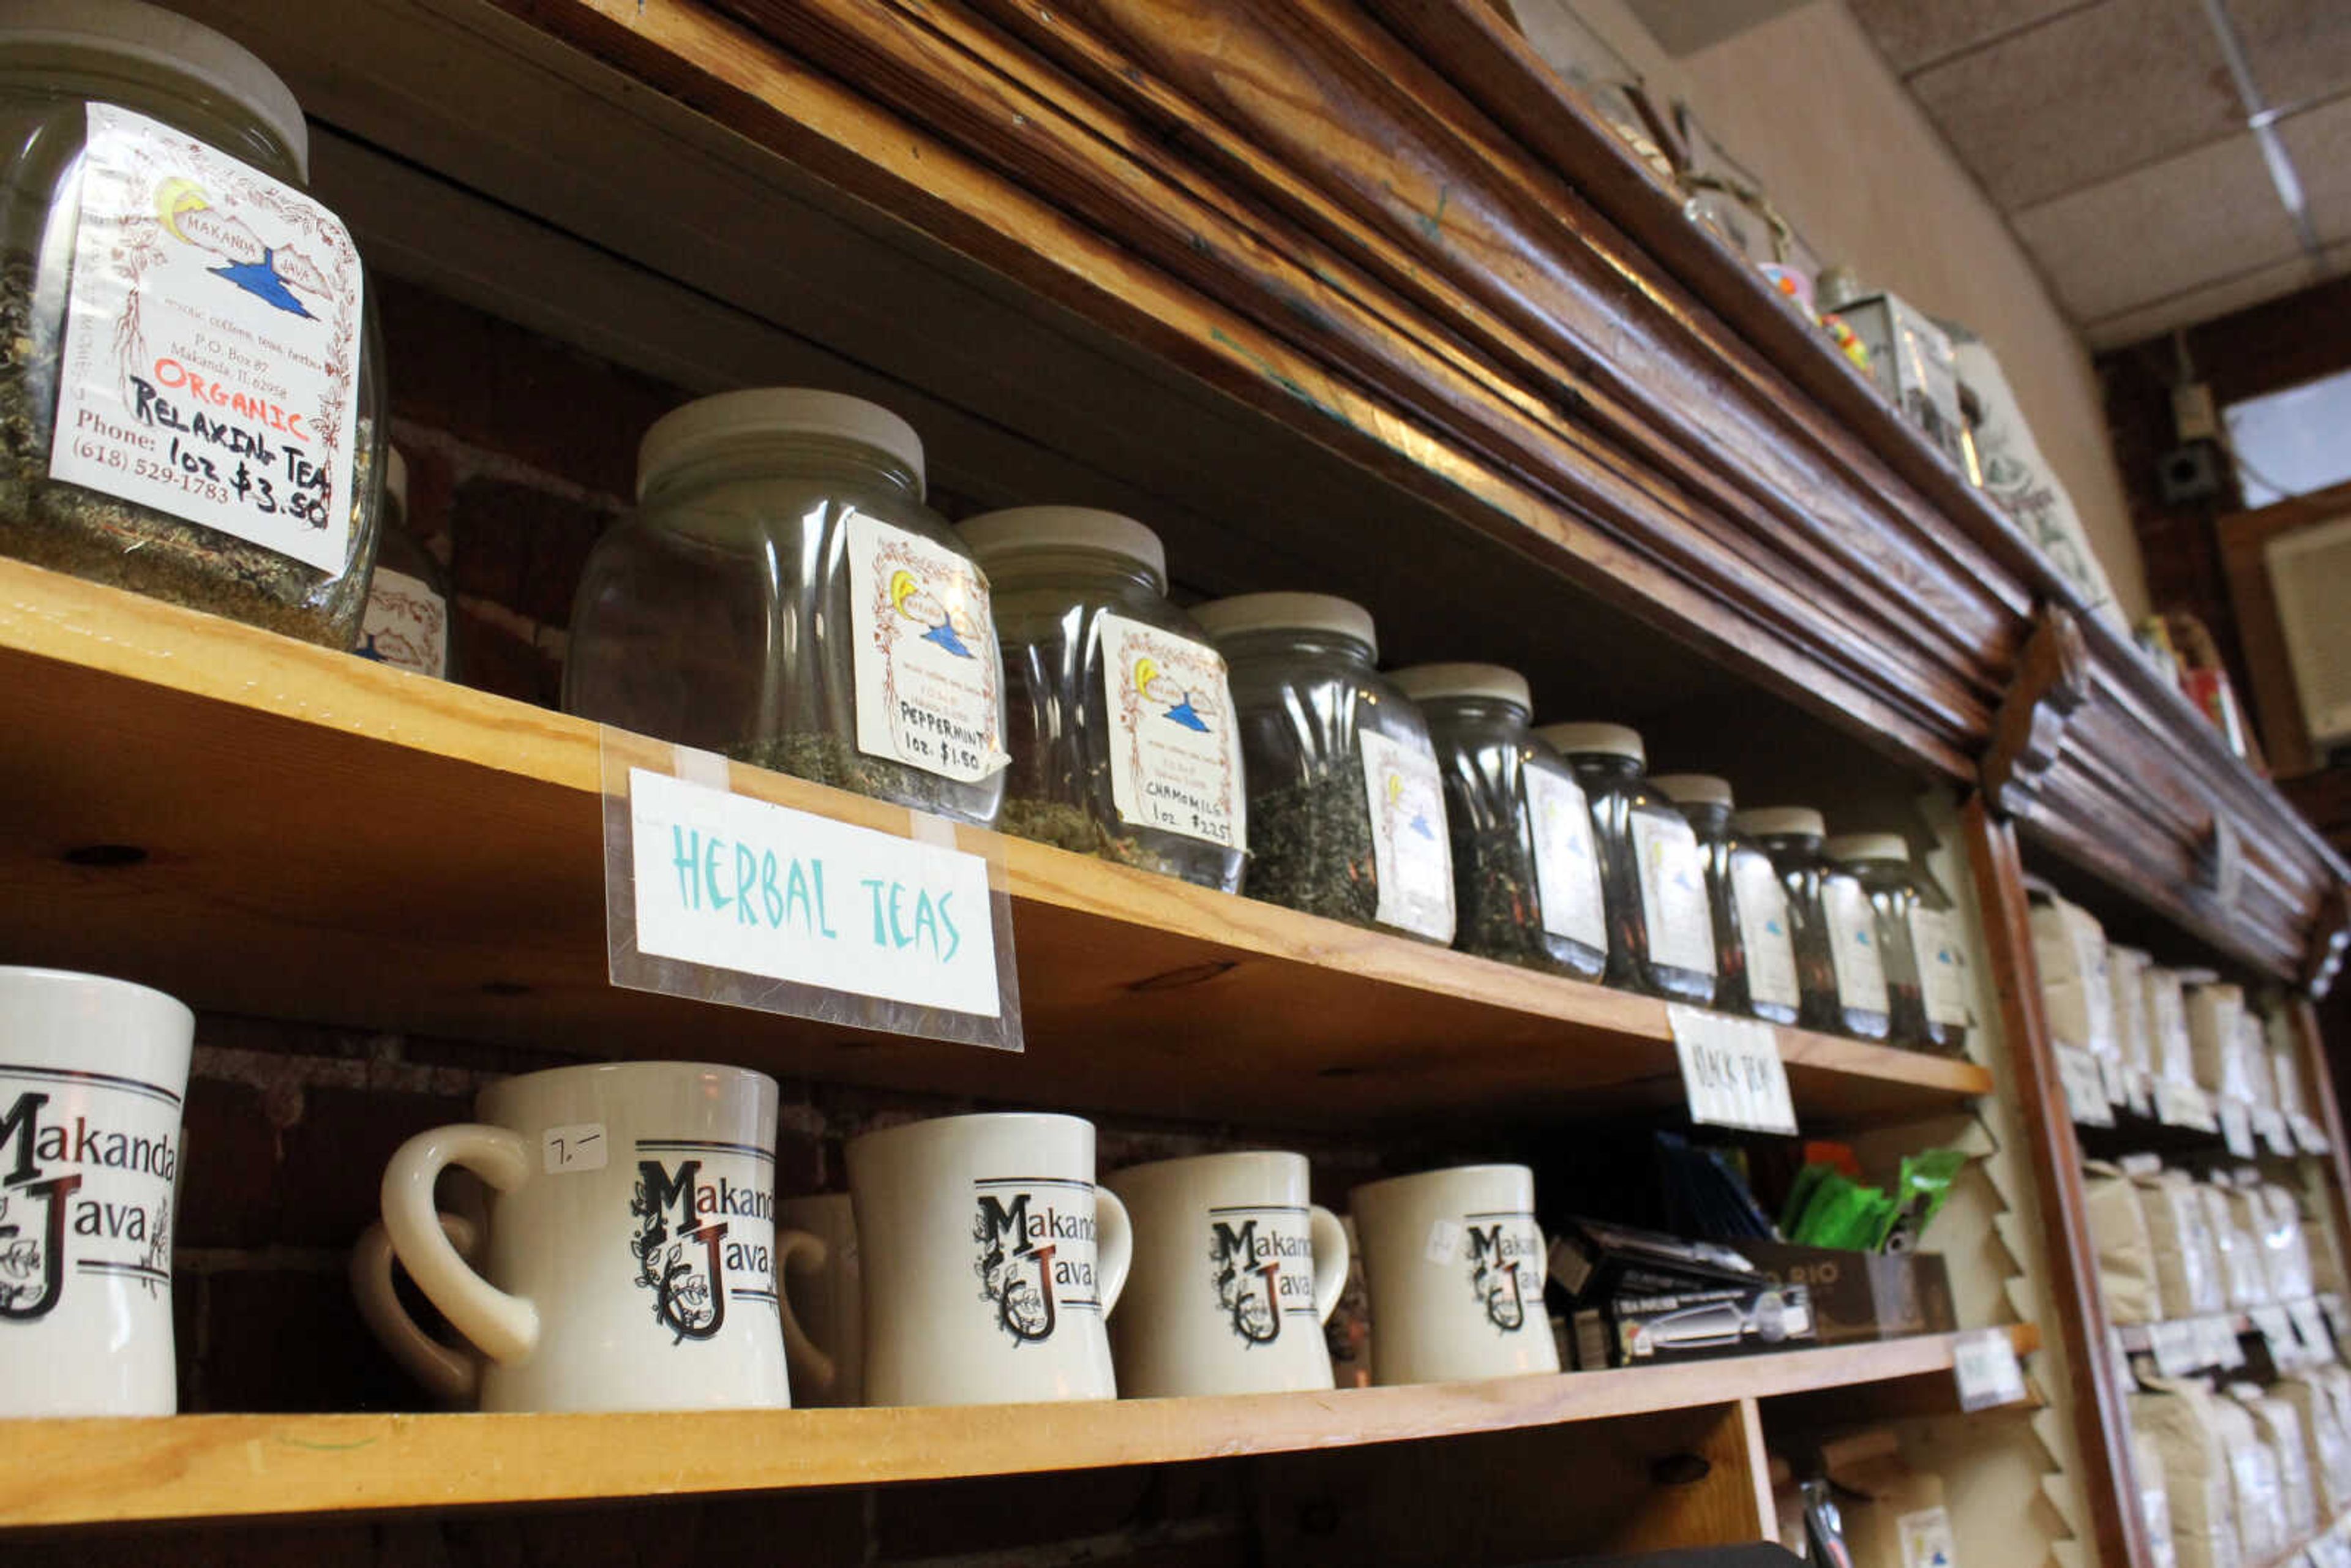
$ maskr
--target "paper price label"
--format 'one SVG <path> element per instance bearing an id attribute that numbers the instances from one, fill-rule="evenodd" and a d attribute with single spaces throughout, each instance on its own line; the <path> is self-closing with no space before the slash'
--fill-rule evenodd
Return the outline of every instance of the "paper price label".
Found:
<path id="1" fill-rule="evenodd" d="M 2184 1376 L 2203 1367 L 2202 1348 L 2195 1320 L 2168 1320 L 2150 1324 L 2151 1349 L 2158 1370 L 2168 1377 Z"/>
<path id="2" fill-rule="evenodd" d="M 2256 1157 L 2258 1153 L 2253 1138 L 2251 1108 L 2244 1101 L 2225 1097 L 2219 1105 L 2220 1124 L 2225 1143 L 2231 1154 L 2240 1158 L 2250 1159 Z"/>
<path id="3" fill-rule="evenodd" d="M 2330 1151 L 2330 1145 L 2323 1130 L 2314 1119 L 2306 1114 L 2297 1113 L 2289 1120 L 2294 1142 L 2304 1154 L 2324 1155 Z"/>
<path id="4" fill-rule="evenodd" d="M 1798 1129 L 1788 1083 L 1774 1030 L 1767 1024 L 1731 1019 L 1694 1008 L 1674 1005 L 1667 1009 L 1693 1123 L 1794 1135 Z"/>
<path id="5" fill-rule="evenodd" d="M 579 1173 L 604 1169 L 608 1164 L 610 1141 L 602 1124 L 593 1123 L 546 1128 L 542 1134 L 543 1167 L 546 1174 Z"/>
<path id="6" fill-rule="evenodd" d="M 2066 1045 L 2054 1046 L 2059 1074 L 2073 1121 L 2078 1124 L 2114 1126 L 2115 1121 L 2097 1058 L 2084 1048 Z"/>
<path id="7" fill-rule="evenodd" d="M 1465 1228 L 1459 1221 L 1440 1218 L 1433 1221 L 1425 1243 L 1424 1255 L 1427 1262 L 1439 1265 L 1449 1263 L 1460 1255 L 1466 1234 Z"/>
<path id="8" fill-rule="evenodd" d="M 2334 1343 L 2319 1305 L 2314 1300 L 2306 1299 L 2287 1303 L 2287 1312 L 2296 1333 L 2313 1360 L 2325 1362 L 2335 1359 L 2335 1352 Z"/>
<path id="9" fill-rule="evenodd" d="M 2152 1073 L 2141 1068 L 2126 1068 L 2124 1078 L 2127 1107 L 2133 1114 L 2144 1118 L 2153 1118 L 2156 1114 L 2155 1087 Z"/>
<path id="10" fill-rule="evenodd" d="M 2110 1106 L 2126 1104 L 2128 1100 L 2127 1071 L 2119 1058 L 2108 1055 L 2097 1055 L 2094 1059 L 2097 1066 L 2105 1100 Z"/>
<path id="11" fill-rule="evenodd" d="M 2281 1367 L 2289 1367 L 2296 1364 L 2300 1356 L 2300 1345 L 2290 1319 L 2283 1308 L 2273 1305 L 2253 1308 L 2249 1314 L 2261 1336 L 2268 1344 L 2272 1360 Z"/>
<path id="12" fill-rule="evenodd" d="M 2344 1298 L 2332 1292 L 2318 1298 L 2325 1320 L 2337 1338 L 2351 1338 L 2351 1309 L 2347 1309 Z"/>
<path id="13" fill-rule="evenodd" d="M 1968 1412 L 2020 1402 L 2027 1396 L 2022 1373 L 2011 1337 L 2005 1329 L 1993 1328 L 1961 1334 L 1955 1340 L 1953 1348 L 1955 1378 L 1961 1409 Z"/>
<path id="14" fill-rule="evenodd" d="M 2208 1132 L 2219 1130 L 2210 1098 L 2199 1085 L 2169 1078 L 2158 1079 L 2155 1087 L 2155 1102 L 2158 1119 L 2165 1124 Z"/>
<path id="15" fill-rule="evenodd" d="M 851 995 L 991 1018 L 1002 1011 L 987 862 L 979 856 L 858 827 L 640 768 L 631 768 L 630 779 L 637 950 L 643 954 Z"/>
<path id="16" fill-rule="evenodd" d="M 2210 1316 L 2194 1320 L 2200 1365 L 2227 1369 L 2242 1365 L 2246 1360 L 2234 1332 L 2233 1321 L 2226 1316 Z"/>
<path id="17" fill-rule="evenodd" d="M 2281 1157 L 2291 1157 L 2295 1152 L 2295 1147 L 2284 1113 L 2273 1107 L 2256 1106 L 2252 1113 L 2254 1131 L 2270 1152 Z"/>

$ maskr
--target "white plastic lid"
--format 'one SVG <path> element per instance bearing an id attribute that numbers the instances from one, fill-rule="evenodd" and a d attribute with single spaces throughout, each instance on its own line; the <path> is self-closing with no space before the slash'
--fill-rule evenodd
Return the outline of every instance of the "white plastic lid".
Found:
<path id="1" fill-rule="evenodd" d="M 653 476 L 739 437 L 758 434 L 802 434 L 845 440 L 877 449 L 912 469 L 919 495 L 925 487 L 923 443 L 911 425 L 899 416 L 869 402 L 841 393 L 809 389 L 763 388 L 726 392 L 699 399 L 664 415 L 646 432 L 640 447 L 637 490 L 641 499 Z"/>
<path id="2" fill-rule="evenodd" d="M 976 559 L 984 561 L 1026 552 L 1061 549 L 1081 549 L 1108 552 L 1147 567 L 1163 585 L 1167 579 L 1164 544 L 1150 528 L 1117 513 L 1077 507 L 1035 506 L 998 510 L 972 517 L 956 526 L 956 531 Z"/>
<path id="3" fill-rule="evenodd" d="M 397 449 L 386 444 L 385 449 L 385 470 L 383 486 L 386 496 L 399 509 L 404 518 L 408 513 L 408 469 L 403 456 Z"/>
<path id="4" fill-rule="evenodd" d="M 1564 723 L 1546 726 L 1535 730 L 1536 736 L 1564 755 L 1602 754 L 1626 758 L 1646 765 L 1646 747 L 1640 735 L 1629 727 L 1607 723 Z"/>
<path id="5" fill-rule="evenodd" d="M 1531 691 L 1524 677 L 1503 666 L 1473 663 L 1442 663 L 1410 666 L 1389 672 L 1389 678 L 1414 701 L 1453 698 L 1491 699 L 1531 710 Z"/>
<path id="6" fill-rule="evenodd" d="M 287 149 L 300 177 L 307 184 L 309 170 L 307 124 L 296 96 L 262 60 L 234 40 L 195 21 L 140 0 L 0 0 L 0 47 L 46 44 L 89 49 L 138 61 L 201 83 L 236 103 L 277 137 Z"/>
<path id="7" fill-rule="evenodd" d="M 1651 776 L 1646 781 L 1650 789 L 1679 805 L 1706 805 L 1728 808 L 1734 804 L 1732 789 L 1728 781 L 1719 777 L 1689 774 Z"/>
<path id="8" fill-rule="evenodd" d="M 1825 834 L 1825 821 L 1820 811 L 1802 807 L 1753 808 L 1737 812 L 1731 820 L 1731 826 L 1740 832 L 1756 836 L 1798 835 L 1821 837 Z"/>
<path id="9" fill-rule="evenodd" d="M 1907 863 L 1909 858 L 1907 842 L 1899 834 L 1876 832 L 1842 835 L 1828 838 L 1823 845 L 1823 852 L 1830 860 L 1840 862 L 1899 862 Z"/>
<path id="10" fill-rule="evenodd" d="M 1214 640 L 1269 630 L 1330 632 L 1363 643 L 1376 659 L 1377 646 L 1373 618 L 1361 605 L 1336 596 L 1300 592 L 1262 592 L 1219 599 L 1192 608 L 1192 616 Z"/>

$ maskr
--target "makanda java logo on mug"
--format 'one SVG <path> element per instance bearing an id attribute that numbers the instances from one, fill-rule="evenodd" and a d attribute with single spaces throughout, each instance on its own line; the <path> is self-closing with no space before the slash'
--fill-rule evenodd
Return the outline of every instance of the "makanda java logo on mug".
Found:
<path id="1" fill-rule="evenodd" d="M 127 1078 L 56 1068 L 0 1064 L 0 1080 L 30 1080 L 52 1087 L 17 1090 L 0 1110 L 0 1323 L 40 1322 L 59 1306 L 75 1274 L 116 1278 L 156 1291 L 170 1284 L 171 1222 L 180 1096 L 166 1089 Z M 55 1093 L 69 1093 L 69 1111 L 52 1108 Z"/>
<path id="2" fill-rule="evenodd" d="M 653 1291 L 652 1310 L 657 1322 L 673 1333 L 673 1343 L 714 1339 L 725 1325 L 729 1297 L 774 1304 L 772 1245 L 773 1195 L 762 1183 L 739 1184 L 725 1174 L 704 1181 L 702 1157 L 691 1157 L 670 1166 L 658 1158 L 641 1158 L 629 1211 L 637 1222 L 630 1242 L 638 1286 Z M 638 1140 L 637 1153 L 697 1150 L 770 1160 L 769 1152 L 752 1145 Z"/>
<path id="3" fill-rule="evenodd" d="M 1466 1216 L 1466 1258 L 1470 1267 L 1470 1283 L 1489 1322 L 1501 1332 L 1516 1332 L 1527 1323 L 1531 1293 L 1539 1310 L 1542 1271 L 1536 1260 L 1542 1250 L 1531 1215 L 1523 1213 L 1485 1213 Z"/>
<path id="4" fill-rule="evenodd" d="M 1097 1224 L 1092 1203 L 1092 1186 L 1070 1178 L 1013 1178 L 976 1179 L 976 1210 L 970 1237 L 978 1249 L 975 1264 L 982 1300 L 990 1304 L 998 1323 L 1017 1345 L 1050 1340 L 1063 1311 L 1099 1312 L 1101 1307 L 1096 1274 Z M 1087 1198 L 1082 1209 L 1073 1206 L 1081 1193 Z"/>
<path id="5" fill-rule="evenodd" d="M 1311 1242 L 1309 1235 L 1286 1229 L 1286 1223 L 1307 1211 L 1284 1207 L 1211 1208 L 1209 1260 L 1217 1302 L 1235 1335 L 1248 1347 L 1277 1342 L 1286 1315 L 1314 1315 Z"/>

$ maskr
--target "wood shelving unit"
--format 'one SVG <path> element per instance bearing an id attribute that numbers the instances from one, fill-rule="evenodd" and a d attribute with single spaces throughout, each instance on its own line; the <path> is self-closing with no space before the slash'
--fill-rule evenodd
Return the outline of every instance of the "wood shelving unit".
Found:
<path id="1" fill-rule="evenodd" d="M 42 1525 L 432 1508 L 890 1483 L 1227 1458 L 1564 1426 L 1840 1389 L 1847 1415 L 1865 1418 L 1880 1397 L 1908 1414 L 1935 1400 L 1956 1410 L 1950 1382 L 1954 1335 L 1940 1334 L 1659 1367 L 1329 1393 L 1006 1406 L 637 1414 L 228 1416 L 13 1422 L 7 1428 L 12 1460 L 0 1482 L 0 1525 Z M 2038 1333 L 2025 1324 L 2009 1331 L 2020 1354 L 2039 1347 Z"/>
<path id="2" fill-rule="evenodd" d="M 0 784 L 0 943 L 21 959 L 119 974 L 159 986 L 203 1008 L 613 1055 L 721 1056 L 789 1073 L 1069 1105 L 1280 1123 L 1365 1124 L 1435 1112 L 1501 1112 L 1521 1117 L 1677 1103 L 1681 1085 L 1665 1005 L 1231 896 L 987 832 L 966 830 L 961 841 L 999 862 L 1013 906 L 1029 1050 L 1020 1057 L 849 1030 L 611 988 L 603 923 L 602 739 L 596 726 L 26 566 L 0 560 L 0 705 L 16 754 Z M 1970 1063 L 1786 1029 L 1779 1032 L 1799 1111 L 1813 1124 L 1942 1110 L 1990 1089 L 1990 1074 Z M 883 826 L 905 815 L 859 798 L 738 765 L 737 790 L 850 821 Z"/>

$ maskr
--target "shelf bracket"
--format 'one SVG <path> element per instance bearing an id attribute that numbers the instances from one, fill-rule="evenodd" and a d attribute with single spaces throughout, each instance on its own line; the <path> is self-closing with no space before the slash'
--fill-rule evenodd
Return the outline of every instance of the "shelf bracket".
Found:
<path id="1" fill-rule="evenodd" d="M 1991 738 L 1979 771 L 1988 802 L 2002 816 L 2015 816 L 2030 811 L 2046 774 L 2060 754 L 2065 727 L 2090 696 L 2093 667 L 2078 619 L 2072 611 L 2044 603 L 2036 613 L 2034 629 L 2023 645 L 2015 674 L 1994 723 Z"/>

